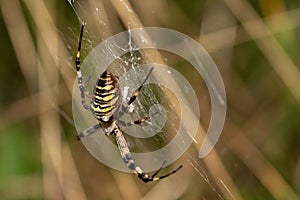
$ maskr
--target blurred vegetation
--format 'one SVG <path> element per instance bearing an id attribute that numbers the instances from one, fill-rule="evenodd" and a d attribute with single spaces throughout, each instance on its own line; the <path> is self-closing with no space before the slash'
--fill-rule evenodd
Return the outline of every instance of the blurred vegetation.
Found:
<path id="1" fill-rule="evenodd" d="M 116 171 L 107 167 L 93 158 L 80 142 L 75 141 L 76 132 L 72 120 L 72 89 L 75 78 L 74 61 L 77 45 L 80 24 L 74 11 L 67 1 L 0 0 L 0 34 L 2 47 L 0 51 L 1 62 L 0 73 L 0 199 L 185 199 L 300 199 L 300 85 L 300 0 L 233 0 L 189 1 L 179 0 L 129 1 L 75 0 L 74 5 L 76 11 L 87 24 L 87 30 L 83 44 L 83 58 L 97 44 L 107 38 L 126 29 L 144 26 L 163 27 L 179 31 L 195 39 L 206 49 L 216 63 L 224 80 L 227 96 L 227 118 L 222 136 L 213 152 L 203 160 L 198 159 L 199 146 L 193 144 L 185 155 L 176 162 L 184 165 L 183 169 L 175 175 L 157 183 L 144 184 L 133 175 Z M 206 131 L 210 118 L 210 108 L 209 95 L 202 80 L 199 80 L 179 58 L 169 59 L 167 63 L 189 77 L 193 87 L 197 89 L 201 112 L 201 123 Z M 135 14 L 129 12 L 130 7 Z"/>

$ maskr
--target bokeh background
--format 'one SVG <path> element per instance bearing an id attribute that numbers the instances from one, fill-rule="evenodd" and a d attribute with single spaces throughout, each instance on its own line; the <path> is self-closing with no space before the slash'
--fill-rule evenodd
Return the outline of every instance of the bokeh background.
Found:
<path id="1" fill-rule="evenodd" d="M 0 199 L 192 199 L 300 199 L 300 66 L 300 0 L 211 0 L 207 1 L 197 0 L 145 0 L 74 0 L 75 11 L 67 0 L 0 0 L 0 34 L 1 40 L 0 59 Z M 193 144 L 188 150 L 169 170 L 180 164 L 185 166 L 177 174 L 157 183 L 144 184 L 133 175 L 116 171 L 107 167 L 92 157 L 81 143 L 74 139 L 76 134 L 72 118 L 72 89 L 75 78 L 74 61 L 80 28 L 80 22 L 77 15 L 87 23 L 82 54 L 84 58 L 93 47 L 108 37 L 127 29 L 146 26 L 163 27 L 179 31 L 195 39 L 206 49 L 217 65 L 223 78 L 227 94 L 227 117 L 222 135 L 214 150 L 205 158 L 200 160 L 197 156 L 201 144 Z M 207 129 L 210 117 L 210 105 L 209 96 L 200 77 L 194 77 L 185 64 L 175 58 L 167 61 L 176 69 L 189 77 L 192 85 L 201 88 L 197 94 L 200 103 L 201 117 L 197 140 L 201 141 L 201 133 Z"/>

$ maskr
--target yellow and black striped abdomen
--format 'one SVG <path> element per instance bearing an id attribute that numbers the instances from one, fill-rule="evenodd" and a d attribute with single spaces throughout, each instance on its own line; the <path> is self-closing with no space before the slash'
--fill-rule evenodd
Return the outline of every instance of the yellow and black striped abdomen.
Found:
<path id="1" fill-rule="evenodd" d="M 108 122 L 111 116 L 113 115 L 119 104 L 120 99 L 120 95 L 119 87 L 118 78 L 108 71 L 104 71 L 98 80 L 96 86 L 95 84 L 93 100 L 91 106 L 92 111 L 96 119 L 97 119 L 103 122 Z"/>

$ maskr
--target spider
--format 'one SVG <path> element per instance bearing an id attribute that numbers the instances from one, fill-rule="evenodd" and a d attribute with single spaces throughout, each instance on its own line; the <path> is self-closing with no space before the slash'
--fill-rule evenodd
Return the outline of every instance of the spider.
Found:
<path id="1" fill-rule="evenodd" d="M 88 136 L 98 129 L 102 128 L 106 136 L 114 135 L 122 158 L 127 167 L 132 171 L 145 183 L 162 179 L 167 177 L 175 173 L 182 168 L 182 165 L 167 174 L 160 176 L 156 176 L 162 169 L 166 161 L 163 162 L 161 166 L 152 176 L 145 173 L 134 161 L 129 150 L 127 143 L 119 126 L 130 126 L 134 124 L 140 124 L 150 118 L 146 117 L 135 121 L 127 122 L 123 121 L 119 118 L 129 111 L 129 106 L 135 101 L 139 94 L 141 89 L 148 79 L 154 68 L 151 68 L 145 79 L 139 87 L 130 98 L 127 103 L 122 103 L 121 92 L 117 76 L 113 75 L 110 71 L 106 70 L 100 75 L 94 88 L 93 95 L 90 95 L 83 81 L 83 78 L 81 70 L 80 53 L 82 40 L 83 36 L 84 24 L 82 24 L 79 39 L 78 50 L 76 56 L 76 68 L 79 88 L 81 94 L 82 104 L 85 109 L 91 111 L 93 115 L 99 122 L 95 125 L 90 127 L 79 134 L 78 139 Z M 85 97 L 88 96 L 92 96 L 90 104 L 87 103 Z"/>

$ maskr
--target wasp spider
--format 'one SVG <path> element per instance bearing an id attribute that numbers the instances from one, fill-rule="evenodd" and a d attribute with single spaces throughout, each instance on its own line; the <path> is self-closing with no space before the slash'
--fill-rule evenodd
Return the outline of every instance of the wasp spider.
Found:
<path id="1" fill-rule="evenodd" d="M 76 68 L 79 88 L 81 93 L 82 103 L 85 109 L 90 110 L 95 118 L 100 122 L 79 134 L 78 139 L 88 136 L 101 127 L 107 136 L 114 135 L 122 158 L 127 167 L 131 170 L 144 182 L 156 181 L 167 177 L 172 174 L 176 173 L 183 166 L 181 165 L 173 171 L 163 176 L 155 176 L 162 170 L 165 160 L 161 167 L 151 176 L 145 173 L 140 167 L 135 164 L 128 147 L 127 143 L 119 126 L 129 126 L 135 124 L 140 124 L 150 118 L 148 117 L 142 118 L 142 119 L 130 122 L 125 122 L 119 119 L 123 114 L 128 112 L 129 107 L 136 99 L 140 91 L 152 72 L 153 68 L 152 67 L 145 79 L 127 103 L 122 104 L 121 91 L 118 81 L 118 77 L 113 75 L 109 70 L 104 71 L 98 79 L 94 89 L 94 93 L 90 96 L 92 97 L 90 105 L 86 102 L 85 97 L 90 95 L 84 84 L 82 73 L 80 67 L 80 52 L 83 34 L 84 26 L 82 24 L 80 35 L 77 54 L 76 57 Z"/>

